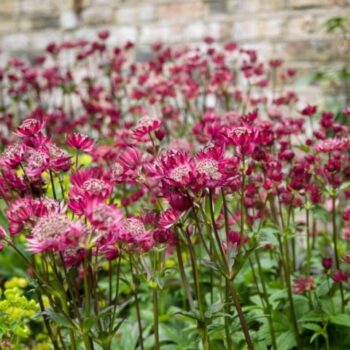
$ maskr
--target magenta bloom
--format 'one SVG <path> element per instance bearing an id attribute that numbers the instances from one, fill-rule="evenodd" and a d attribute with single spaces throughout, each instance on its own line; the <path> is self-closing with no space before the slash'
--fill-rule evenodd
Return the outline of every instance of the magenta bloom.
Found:
<path id="1" fill-rule="evenodd" d="M 35 134 L 42 130 L 45 126 L 45 121 L 43 120 L 28 118 L 21 123 L 17 130 L 16 134 L 21 137 L 27 137 Z"/>
<path id="2" fill-rule="evenodd" d="M 344 208 L 343 216 L 343 220 L 346 221 L 350 221 L 350 206 L 348 206 Z"/>
<path id="3" fill-rule="evenodd" d="M 67 248 L 67 243 L 68 241 L 66 237 L 68 234 L 72 234 L 76 237 L 79 237 L 81 230 L 76 230 L 77 226 L 65 216 L 63 215 L 53 213 L 43 217 L 38 220 L 31 233 L 31 237 L 27 239 L 29 251 L 36 253 L 40 253 L 44 251 L 51 250 L 62 250 Z M 71 238 L 69 243 L 75 246 L 77 240 Z"/>
<path id="4" fill-rule="evenodd" d="M 145 227 L 141 220 L 136 217 L 132 217 L 123 220 L 119 233 L 119 241 L 130 244 L 135 244 L 140 245 L 141 248 L 146 247 L 148 248 L 151 240 L 152 242 L 152 237 L 148 231 L 146 231 Z"/>
<path id="5" fill-rule="evenodd" d="M 209 147 L 197 153 L 195 160 L 195 164 L 196 174 L 195 180 L 198 184 L 204 187 L 217 187 L 223 183 L 224 177 L 222 172 L 225 167 L 225 162 L 223 158 L 224 154 L 224 148 L 221 146 L 216 146 L 214 147 Z"/>
<path id="6" fill-rule="evenodd" d="M 26 175 L 30 177 L 38 177 L 49 168 L 50 160 L 49 154 L 48 154 L 47 150 L 41 149 L 43 150 L 36 150 L 32 148 L 31 147 L 26 154 L 26 168 L 25 166 Z"/>
<path id="7" fill-rule="evenodd" d="M 235 127 L 228 130 L 226 135 L 226 139 L 227 143 L 235 146 L 238 154 L 241 155 L 248 155 L 252 154 L 259 140 L 259 134 L 258 130 L 252 127 Z"/>
<path id="8" fill-rule="evenodd" d="M 67 145 L 79 151 L 87 152 L 88 153 L 92 151 L 94 144 L 94 140 L 85 135 L 78 133 L 73 133 L 67 136 Z"/>
<path id="9" fill-rule="evenodd" d="M 305 107 L 301 112 L 302 115 L 310 117 L 314 115 L 315 114 L 317 110 L 317 106 L 311 105 L 309 105 Z"/>
<path id="10" fill-rule="evenodd" d="M 337 138 L 329 139 L 331 138 L 324 140 L 323 140 L 318 143 L 315 147 L 316 151 L 324 153 L 330 153 L 334 151 L 342 151 L 348 149 L 349 149 L 350 143 L 349 138 Z"/>
<path id="11" fill-rule="evenodd" d="M 177 186 L 184 186 L 190 184 L 194 177 L 195 171 L 195 164 L 193 159 L 186 152 L 182 151 L 173 150 L 169 150 L 161 155 L 156 164 L 156 171 L 158 176 L 165 182 L 170 185 Z"/>
<path id="12" fill-rule="evenodd" d="M 332 279 L 335 281 L 333 282 L 339 283 L 346 282 L 348 281 L 348 277 L 345 272 L 341 270 L 338 270 L 333 274 Z"/>
<path id="13" fill-rule="evenodd" d="M 145 116 L 137 122 L 137 124 L 133 131 L 133 135 L 136 140 L 139 141 L 144 141 L 149 139 L 149 134 L 153 131 L 155 131 L 159 129 L 161 124 L 161 121 L 157 119 L 148 117 L 149 116 Z"/>
<path id="14" fill-rule="evenodd" d="M 97 200 L 89 201 L 86 210 L 86 216 L 90 222 L 93 226 L 99 229 L 116 231 L 118 228 L 123 217 L 123 216 L 120 210 L 113 206 Z"/>
<path id="15" fill-rule="evenodd" d="M 23 160 L 23 159 L 26 149 L 25 145 L 21 143 L 15 143 L 17 144 L 10 145 L 7 147 L 3 153 L 0 158 L 0 164 L 6 166 L 13 168 L 17 167 Z"/>
<path id="16" fill-rule="evenodd" d="M 301 277 L 297 278 L 294 282 L 294 292 L 297 294 L 303 294 L 306 292 L 308 292 L 316 288 L 315 286 L 313 277 L 309 276 L 311 277 Z"/>
<path id="17" fill-rule="evenodd" d="M 71 158 L 69 154 L 64 150 L 53 144 L 49 144 L 48 146 L 49 158 L 49 168 L 57 172 L 64 171 L 68 171 L 71 166 Z"/>

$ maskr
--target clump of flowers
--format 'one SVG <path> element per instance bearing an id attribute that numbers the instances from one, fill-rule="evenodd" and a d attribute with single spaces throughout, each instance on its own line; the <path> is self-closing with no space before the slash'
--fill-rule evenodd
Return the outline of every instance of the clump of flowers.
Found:
<path id="1" fill-rule="evenodd" d="M 285 67 L 280 57 L 263 63 L 255 50 L 242 48 L 232 41 L 221 47 L 208 37 L 201 48 L 169 48 L 154 44 L 149 60 L 142 62 L 133 61 L 133 43 L 109 47 L 109 31 L 103 31 L 94 41 L 76 40 L 50 44 L 44 55 L 31 64 L 14 58 L 4 67 L 0 84 L 8 99 L 1 102 L 1 139 L 4 146 L 0 156 L 0 196 L 5 220 L 0 232 L 1 254 L 16 254 L 26 266 L 30 286 L 35 293 L 31 301 L 15 287 L 23 282 L 12 280 L 3 282 L 9 287 L 2 302 L 8 313 L 4 322 L 10 322 L 17 337 L 29 337 L 28 319 L 36 312 L 41 316 L 44 334 L 54 349 L 110 349 L 125 348 L 214 349 L 257 348 L 283 350 L 308 348 L 312 342 L 319 349 L 348 347 L 349 308 L 350 216 L 349 204 L 350 154 L 349 127 L 339 123 L 332 113 L 298 98 L 297 92 L 288 90 L 297 75 L 296 70 Z M 13 336 L 7 330 L 4 335 L 6 342 Z M 13 118 L 15 111 L 23 111 L 17 118 Z"/>

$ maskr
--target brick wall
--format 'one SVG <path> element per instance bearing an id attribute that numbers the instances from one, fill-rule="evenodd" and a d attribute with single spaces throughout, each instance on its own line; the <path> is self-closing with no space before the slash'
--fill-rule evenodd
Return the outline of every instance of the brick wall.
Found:
<path id="1" fill-rule="evenodd" d="M 242 44 L 256 48 L 267 57 L 281 57 L 300 70 L 302 76 L 313 71 L 326 64 L 337 65 L 341 60 L 339 42 L 333 36 L 325 34 L 322 25 L 328 19 L 335 16 L 350 16 L 350 0 L 0 0 L 0 47 L 5 55 L 30 55 L 36 53 L 50 41 L 74 36 L 87 37 L 94 35 L 96 29 L 107 28 L 112 32 L 111 40 L 118 42 L 129 40 L 136 42 L 140 57 L 147 52 L 147 48 L 153 41 L 162 41 L 174 45 L 199 42 L 204 36 L 209 35 L 219 40 L 234 39 Z"/>

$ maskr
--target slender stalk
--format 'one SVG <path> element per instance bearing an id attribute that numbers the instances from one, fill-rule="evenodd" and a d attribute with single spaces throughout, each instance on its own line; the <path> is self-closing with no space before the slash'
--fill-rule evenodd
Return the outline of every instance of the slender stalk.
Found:
<path id="1" fill-rule="evenodd" d="M 176 246 L 176 250 L 179 267 L 180 275 L 185 292 L 191 311 L 195 310 L 192 294 L 186 277 L 182 255 L 181 251 L 180 242 L 177 242 Z"/>
<path id="2" fill-rule="evenodd" d="M 260 259 L 258 251 L 256 251 L 255 254 L 259 273 L 265 301 L 266 305 L 266 310 L 268 314 L 268 319 L 271 336 L 272 343 L 272 347 L 274 350 L 278 350 L 277 348 L 276 337 L 274 328 L 272 320 L 272 308 L 270 303 L 264 276 L 260 261 Z"/>
<path id="3" fill-rule="evenodd" d="M 232 281 L 229 282 L 232 282 L 228 284 L 232 299 L 235 305 L 240 322 L 244 335 L 247 344 L 248 350 L 254 350 L 254 346 L 251 339 L 248 326 L 245 319 L 240 302 L 237 292 Z"/>
<path id="4" fill-rule="evenodd" d="M 135 275 L 133 269 L 131 258 L 130 256 L 129 261 L 130 270 L 132 277 L 133 284 L 132 289 L 134 296 L 136 310 L 137 320 L 139 332 L 139 338 L 140 346 L 141 350 L 145 350 L 144 349 L 143 332 L 141 319 L 141 315 L 139 301 L 136 289 L 137 284 Z"/>
<path id="5" fill-rule="evenodd" d="M 153 301 L 154 321 L 154 326 L 155 344 L 155 348 L 156 350 L 160 350 L 159 331 L 159 323 L 158 296 L 158 287 L 157 285 L 154 289 L 153 287 Z"/>
<path id="6" fill-rule="evenodd" d="M 307 253 L 307 275 L 310 275 L 311 265 L 311 256 L 310 237 L 310 211 L 307 207 L 306 212 L 306 231 L 307 235 L 306 239 Z"/>
<path id="7" fill-rule="evenodd" d="M 336 197 L 334 194 L 332 197 L 332 220 L 333 234 L 334 254 L 335 258 L 336 268 L 338 271 L 340 268 L 340 261 L 339 256 L 337 243 L 338 243 L 337 231 L 336 218 Z M 341 308 L 342 312 L 344 312 L 345 306 L 345 302 L 343 286 L 341 282 L 340 281 L 339 286 L 341 297 Z"/>
<path id="8" fill-rule="evenodd" d="M 198 271 L 196 254 L 190 237 L 185 230 L 184 233 L 189 250 L 194 282 L 199 311 L 201 318 L 200 322 L 198 322 L 198 328 L 202 339 L 204 350 L 210 350 L 211 346 L 210 345 L 210 341 L 208 337 L 207 325 L 205 320 L 204 313 L 204 308 L 199 276 L 199 271 Z"/>

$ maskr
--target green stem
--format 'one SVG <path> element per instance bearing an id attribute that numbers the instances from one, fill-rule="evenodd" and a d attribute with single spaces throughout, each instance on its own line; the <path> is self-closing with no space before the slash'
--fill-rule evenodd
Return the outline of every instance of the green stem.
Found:
<path id="1" fill-rule="evenodd" d="M 136 288 L 137 288 L 137 284 L 135 275 L 133 269 L 131 258 L 130 256 L 129 263 L 130 269 L 132 277 L 133 284 L 132 289 L 134 296 L 136 310 L 137 320 L 139 332 L 139 338 L 140 346 L 141 350 L 145 350 L 144 349 L 143 332 L 141 319 L 141 315 L 139 301 Z"/>
<path id="2" fill-rule="evenodd" d="M 334 253 L 336 265 L 336 269 L 340 271 L 340 262 L 337 243 L 338 243 L 337 233 L 336 216 L 336 197 L 334 194 L 332 197 L 332 217 L 333 235 Z M 344 292 L 342 282 L 341 283 L 340 281 L 339 286 L 341 297 L 341 311 L 344 312 L 345 307 L 345 303 Z"/>

